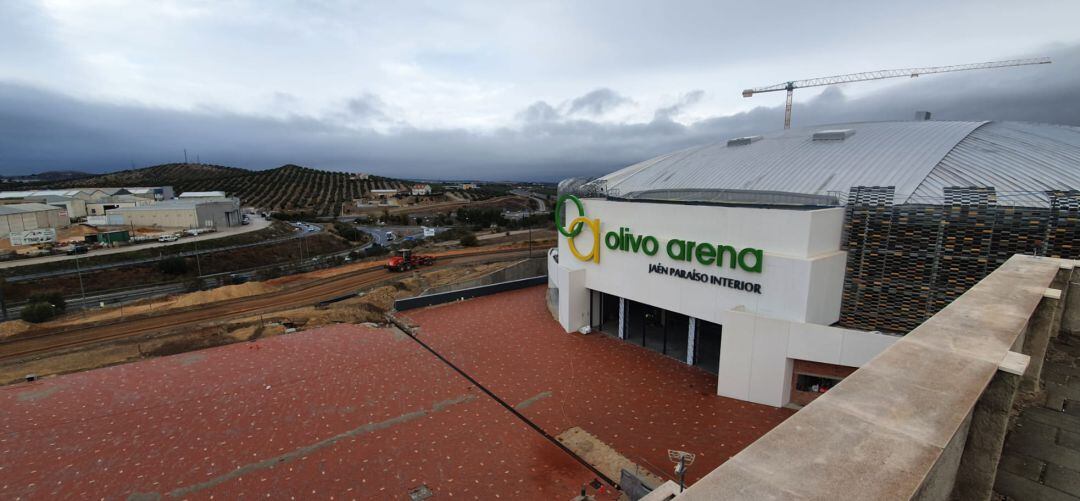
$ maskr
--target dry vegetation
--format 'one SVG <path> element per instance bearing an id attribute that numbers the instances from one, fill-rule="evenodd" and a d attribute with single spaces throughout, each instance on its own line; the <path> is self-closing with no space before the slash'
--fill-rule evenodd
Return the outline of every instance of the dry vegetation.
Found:
<path id="1" fill-rule="evenodd" d="M 57 352 L 40 358 L 0 364 L 0 385 L 20 381 L 27 373 L 44 376 L 74 372 L 124 363 L 150 357 L 170 355 L 216 346 L 282 334 L 291 328 L 303 330 L 336 323 L 382 323 L 386 312 L 392 308 L 396 299 L 418 295 L 427 289 L 470 280 L 506 267 L 514 263 L 490 263 L 443 268 L 406 276 L 391 283 L 374 288 L 357 297 L 322 308 L 304 307 L 267 314 L 221 321 L 194 329 L 186 328 Z M 280 291 L 293 278 L 243 284 L 176 296 L 150 304 L 129 305 L 124 307 L 124 315 L 206 304 L 216 301 Z M 69 325 L 98 322 L 119 317 L 119 308 L 111 308 L 86 316 L 70 315 L 48 325 Z M 0 338 L 26 331 L 29 324 L 18 320 L 0 323 Z M 328 270 L 321 270 L 305 277 L 313 280 L 325 274 Z"/>
<path id="2" fill-rule="evenodd" d="M 360 198 L 373 189 L 402 189 L 413 184 L 408 181 L 372 176 L 368 179 L 356 179 L 351 173 L 326 171 L 289 164 L 278 168 L 259 171 L 217 165 L 176 163 L 123 171 L 49 185 L 57 187 L 152 186 L 171 185 L 177 193 L 188 191 L 224 191 L 231 196 L 239 197 L 247 205 L 275 211 L 302 212 L 317 215 L 340 215 L 343 202 Z M 457 192 L 457 196 L 465 200 L 479 200 L 492 196 L 484 192 Z"/>

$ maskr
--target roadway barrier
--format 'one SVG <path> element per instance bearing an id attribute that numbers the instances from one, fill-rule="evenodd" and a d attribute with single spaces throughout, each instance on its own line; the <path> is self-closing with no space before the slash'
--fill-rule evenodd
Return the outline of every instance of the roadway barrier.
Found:
<path id="1" fill-rule="evenodd" d="M 547 275 L 533 277 L 468 288 L 459 290 L 413 297 L 396 300 L 394 304 L 395 311 L 403 311 L 418 308 L 489 295 L 502 292 L 524 288 L 547 283 Z"/>

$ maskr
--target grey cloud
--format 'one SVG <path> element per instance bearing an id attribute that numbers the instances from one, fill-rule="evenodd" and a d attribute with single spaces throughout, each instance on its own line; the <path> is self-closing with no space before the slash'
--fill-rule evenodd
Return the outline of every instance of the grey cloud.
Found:
<path id="1" fill-rule="evenodd" d="M 348 112 L 352 117 L 363 120 L 384 120 L 388 118 L 385 112 L 383 111 L 386 105 L 381 98 L 371 93 L 365 93 L 360 96 L 349 100 L 346 104 L 346 108 Z"/>
<path id="2" fill-rule="evenodd" d="M 659 108 L 654 114 L 654 120 L 670 120 L 680 114 L 688 108 L 698 103 L 704 98 L 705 93 L 702 89 L 694 90 L 682 95 L 679 99 L 677 103 L 670 106 Z"/>
<path id="3" fill-rule="evenodd" d="M 595 117 L 600 116 L 624 104 L 632 102 L 629 98 L 623 96 L 608 88 L 599 88 L 572 100 L 567 113 L 571 115 L 580 114 L 590 115 Z"/>
<path id="4" fill-rule="evenodd" d="M 463 129 L 421 129 L 403 126 L 388 134 L 322 117 L 298 116 L 276 119 L 210 110 L 182 111 L 82 101 L 26 85 L 0 83 L 0 173 L 13 174 L 55 169 L 102 171 L 182 160 L 183 148 L 209 162 L 259 169 L 294 163 L 318 168 L 368 172 L 397 177 L 555 180 L 576 175 L 597 175 L 673 150 L 732 137 L 779 130 L 783 120 L 783 94 L 755 96 L 758 107 L 743 113 L 708 118 L 689 124 L 660 119 L 645 123 L 613 123 L 564 117 L 548 103 L 539 100 L 517 115 L 522 124 L 480 133 Z M 915 110 L 930 110 L 939 120 L 1028 120 L 1080 126 L 1080 101 L 1075 98 L 1075 75 L 1080 74 L 1080 46 L 1053 51 L 1054 65 L 931 76 L 901 83 L 861 97 L 851 99 L 843 87 L 828 88 L 813 99 L 795 102 L 793 126 L 871 120 L 910 120 Z M 802 89 L 796 93 L 803 100 L 815 89 Z M 680 103 L 692 104 L 691 92 Z"/>
<path id="5" fill-rule="evenodd" d="M 553 122 L 558 120 L 562 117 L 557 110 L 547 103 L 543 101 L 537 101 L 517 114 L 517 118 L 523 122 L 530 124 Z"/>

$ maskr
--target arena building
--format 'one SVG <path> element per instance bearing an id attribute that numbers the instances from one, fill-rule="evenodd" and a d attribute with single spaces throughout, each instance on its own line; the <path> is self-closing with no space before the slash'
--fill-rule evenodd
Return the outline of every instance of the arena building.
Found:
<path id="1" fill-rule="evenodd" d="M 549 305 L 566 331 L 597 330 L 717 373 L 719 395 L 776 406 L 807 403 L 935 313 L 1015 253 L 1080 259 L 1080 128 L 1031 123 L 913 121 L 860 123 L 808 127 L 759 136 L 742 137 L 659 156 L 590 181 L 570 179 L 560 183 L 559 244 L 549 255 Z"/>

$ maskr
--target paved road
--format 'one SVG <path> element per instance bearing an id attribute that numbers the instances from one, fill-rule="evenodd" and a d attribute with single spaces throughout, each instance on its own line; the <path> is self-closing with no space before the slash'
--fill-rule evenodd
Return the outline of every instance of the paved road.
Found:
<path id="1" fill-rule="evenodd" d="M 76 261 L 75 266 L 65 269 L 11 276 L 7 277 L 7 282 L 15 282 L 75 274 L 79 272 L 96 271 L 106 269 L 149 263 L 158 261 L 161 257 L 150 257 L 89 266 L 81 265 Z M 272 244 L 292 239 L 306 237 L 322 231 L 322 226 L 306 223 L 289 223 L 297 229 L 293 233 L 279 238 L 252 243 L 206 249 L 183 251 L 172 255 L 187 257 L 204 254 Z M 198 237 L 189 237 L 170 244 L 187 244 L 193 241 L 200 241 Z M 81 256 L 61 256 L 66 258 L 77 259 L 86 259 L 87 255 Z M 141 246 L 134 249 L 152 248 L 157 246 Z"/>
<path id="2" fill-rule="evenodd" d="M 26 266 L 59 261 L 72 260 L 77 257 L 82 259 L 104 255 L 131 252 L 152 248 L 186 244 L 195 241 L 202 241 L 228 237 L 259 230 L 269 227 L 271 222 L 261 218 L 252 218 L 251 224 L 229 228 L 221 231 L 206 233 L 196 236 L 186 236 L 174 242 L 154 242 L 141 243 L 123 247 L 93 250 L 80 256 L 62 255 L 55 255 L 1 262 L 0 269 Z"/>
<path id="3" fill-rule="evenodd" d="M 422 238 L 422 227 L 416 226 L 373 226 L 357 225 L 357 228 L 371 235 L 376 243 L 381 246 L 387 246 L 394 243 L 404 241 L 410 237 L 417 238 Z M 394 240 L 388 240 L 386 236 L 386 232 L 392 232 L 395 236 Z M 436 232 L 446 231 L 445 227 L 436 228 Z"/>
<path id="4" fill-rule="evenodd" d="M 538 206 L 537 212 L 547 212 L 546 198 L 542 195 L 530 191 L 524 190 L 510 190 L 513 194 L 530 198 L 537 202 Z"/>

